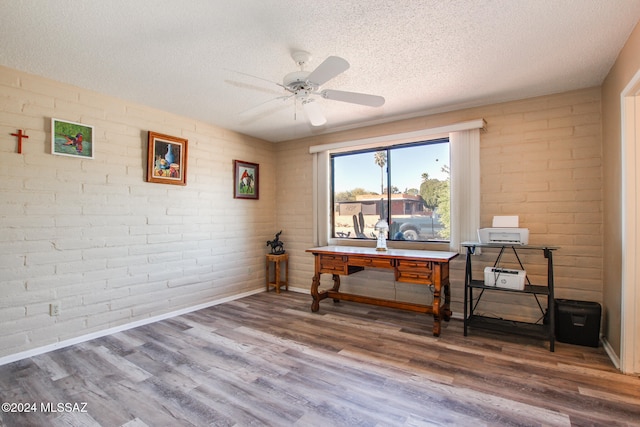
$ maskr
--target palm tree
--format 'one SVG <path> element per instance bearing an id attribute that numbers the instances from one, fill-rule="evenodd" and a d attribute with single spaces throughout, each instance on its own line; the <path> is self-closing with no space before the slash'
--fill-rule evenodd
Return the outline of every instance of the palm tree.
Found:
<path id="1" fill-rule="evenodd" d="M 384 188 L 384 174 L 383 169 L 387 162 L 387 156 L 386 151 L 377 151 L 374 156 L 374 160 L 376 164 L 380 167 L 381 171 L 381 189 L 380 193 L 381 197 L 380 202 L 380 218 L 385 218 L 386 216 L 384 213 L 384 204 L 383 200 Z"/>

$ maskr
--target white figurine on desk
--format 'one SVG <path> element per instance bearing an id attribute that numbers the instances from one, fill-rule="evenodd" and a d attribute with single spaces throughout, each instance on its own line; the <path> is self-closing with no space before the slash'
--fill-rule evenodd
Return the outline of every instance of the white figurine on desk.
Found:
<path id="1" fill-rule="evenodd" d="M 389 226 L 386 220 L 381 218 L 375 225 L 374 228 L 378 233 L 376 251 L 387 251 L 386 234 L 389 230 Z"/>

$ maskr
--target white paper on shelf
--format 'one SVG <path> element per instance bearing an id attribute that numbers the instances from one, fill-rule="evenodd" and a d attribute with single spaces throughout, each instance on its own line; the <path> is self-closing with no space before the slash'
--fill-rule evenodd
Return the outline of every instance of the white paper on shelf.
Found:
<path id="1" fill-rule="evenodd" d="M 519 216 L 493 216 L 492 228 L 519 228 Z"/>

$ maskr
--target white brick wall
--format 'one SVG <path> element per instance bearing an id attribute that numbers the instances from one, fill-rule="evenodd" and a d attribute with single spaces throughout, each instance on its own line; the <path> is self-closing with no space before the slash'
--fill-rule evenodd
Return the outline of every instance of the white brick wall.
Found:
<path id="1" fill-rule="evenodd" d="M 0 153 L 4 165 L 0 170 L 0 325 L 0 358 L 223 298 L 264 287 L 265 242 L 275 234 L 275 150 L 272 144 L 198 122 L 12 70 L 0 67 Z M 187 187 L 145 183 L 146 132 L 150 130 L 189 139 Z M 95 130 L 95 160 L 50 155 L 50 117 L 93 125 Z M 234 158 L 260 163 L 260 200 L 235 200 L 232 191 Z M 23 154 L 16 154 L 16 138 L 9 134 L 23 128 L 29 137 L 23 144 Z M 60 317 L 49 316 L 49 303 L 56 301 L 62 305 Z"/>

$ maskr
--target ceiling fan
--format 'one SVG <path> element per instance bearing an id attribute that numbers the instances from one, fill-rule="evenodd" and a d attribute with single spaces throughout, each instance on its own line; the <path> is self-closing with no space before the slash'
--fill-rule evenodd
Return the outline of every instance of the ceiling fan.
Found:
<path id="1" fill-rule="evenodd" d="M 310 72 L 303 69 L 311 57 L 307 51 L 296 51 L 292 53 L 292 57 L 300 69 L 284 76 L 282 84 L 275 83 L 289 93 L 284 96 L 276 98 L 286 100 L 293 98 L 296 103 L 300 102 L 307 118 L 312 126 L 323 126 L 327 121 L 319 104 L 315 101 L 314 97 L 319 96 L 326 99 L 374 107 L 381 107 L 385 102 L 385 97 L 361 93 L 327 89 L 320 90 L 320 87 L 349 68 L 349 63 L 343 58 L 336 56 L 329 56 L 314 70 Z"/>

